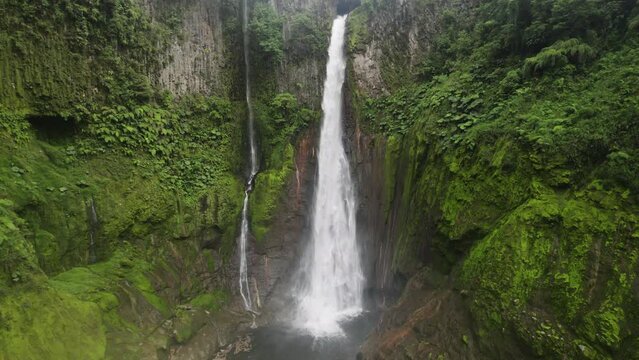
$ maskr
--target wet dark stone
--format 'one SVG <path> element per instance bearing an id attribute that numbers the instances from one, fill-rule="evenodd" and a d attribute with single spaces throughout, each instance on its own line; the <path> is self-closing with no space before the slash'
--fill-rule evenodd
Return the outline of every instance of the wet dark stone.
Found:
<path id="1" fill-rule="evenodd" d="M 361 4 L 361 0 L 339 0 L 337 3 L 337 13 L 340 15 L 346 14 L 348 13 Z"/>
<path id="2" fill-rule="evenodd" d="M 205 231 L 204 231 L 200 245 L 200 249 L 208 249 L 217 250 L 220 248 L 222 241 L 221 242 L 222 230 L 216 225 L 215 225 Z"/>

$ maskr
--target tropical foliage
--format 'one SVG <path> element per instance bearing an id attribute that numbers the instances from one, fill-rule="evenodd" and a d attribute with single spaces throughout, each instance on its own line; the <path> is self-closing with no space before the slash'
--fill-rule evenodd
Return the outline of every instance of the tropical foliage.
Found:
<path id="1" fill-rule="evenodd" d="M 250 27 L 252 43 L 255 53 L 265 61 L 274 63 L 278 63 L 282 61 L 284 54 L 284 45 L 282 33 L 283 20 L 275 11 L 271 5 L 267 2 L 257 2 L 253 9 L 249 26 Z"/>

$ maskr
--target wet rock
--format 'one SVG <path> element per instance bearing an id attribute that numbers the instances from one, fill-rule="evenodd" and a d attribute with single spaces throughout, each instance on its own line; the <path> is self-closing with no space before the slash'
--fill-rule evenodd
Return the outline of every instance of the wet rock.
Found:
<path id="1" fill-rule="evenodd" d="M 226 312 L 222 312 L 211 316 L 204 314 L 201 321 L 205 323 L 197 331 L 192 333 L 188 341 L 181 345 L 175 346 L 170 349 L 168 358 L 171 360 L 201 360 L 218 359 L 217 355 L 224 347 L 228 346 L 237 328 L 237 319 L 234 319 L 232 315 Z M 220 357 L 222 360 L 226 357 Z"/>
<path id="2" fill-rule="evenodd" d="M 472 333 L 472 319 L 460 295 L 453 290 L 450 283 L 442 283 L 441 276 L 433 273 L 429 270 L 425 269 L 413 277 L 409 282 L 399 301 L 385 313 L 373 333 L 362 347 L 361 359 L 435 359 L 439 358 L 456 359 L 481 359 L 480 354 Z"/>
<path id="3" fill-rule="evenodd" d="M 223 232 L 217 225 L 212 227 L 204 230 L 201 235 L 200 248 L 203 249 L 219 250 L 222 243 L 222 236 Z"/>

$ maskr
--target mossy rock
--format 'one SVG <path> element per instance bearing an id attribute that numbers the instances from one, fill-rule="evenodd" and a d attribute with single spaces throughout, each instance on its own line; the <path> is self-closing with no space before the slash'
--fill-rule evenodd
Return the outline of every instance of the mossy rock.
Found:
<path id="1" fill-rule="evenodd" d="M 54 360 L 79 359 L 104 359 L 106 344 L 105 327 L 103 323 L 100 308 L 95 303 L 79 300 L 74 296 L 46 287 L 13 289 L 10 295 L 0 298 L 0 359 L 23 359 L 27 360 L 50 359 Z"/>
<path id="2" fill-rule="evenodd" d="M 631 300 L 632 281 L 637 276 L 636 262 L 639 258 L 639 251 L 627 231 L 628 227 L 635 227 L 639 219 L 633 214 L 614 209 L 607 209 L 588 201 L 555 195 L 545 195 L 525 203 L 502 221 L 498 227 L 472 249 L 462 268 L 463 284 L 474 291 L 472 310 L 481 328 L 488 333 L 501 333 L 512 325 L 516 328 L 521 341 L 529 344 L 537 354 L 551 357 L 569 353 L 590 358 L 604 358 L 620 350 L 631 329 L 636 313 L 633 309 L 636 303 Z M 581 194 L 577 197 L 616 198 L 615 192 L 590 191 Z M 576 346 L 566 346 L 573 339 Z"/>
<path id="3" fill-rule="evenodd" d="M 218 311 L 224 304 L 228 302 L 229 298 L 229 294 L 223 291 L 216 291 L 199 295 L 193 299 L 189 303 L 193 306 L 208 311 Z"/>
<path id="4" fill-rule="evenodd" d="M 257 176 L 254 190 L 251 195 L 250 202 L 251 228 L 253 234 L 258 242 L 261 242 L 268 231 L 276 211 L 283 198 L 283 193 L 286 187 L 287 183 L 294 171 L 294 149 L 291 144 L 287 144 L 282 150 L 283 163 L 281 168 L 271 169 L 264 171 Z"/>

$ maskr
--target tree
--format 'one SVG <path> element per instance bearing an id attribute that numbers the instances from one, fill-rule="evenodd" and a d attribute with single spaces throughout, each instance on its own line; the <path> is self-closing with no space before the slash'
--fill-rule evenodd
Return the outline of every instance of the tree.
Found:
<path id="1" fill-rule="evenodd" d="M 268 3 L 256 3 L 252 15 L 249 26 L 255 50 L 267 59 L 277 63 L 282 61 L 283 57 L 283 44 L 282 29 L 283 23 L 282 19 Z"/>

